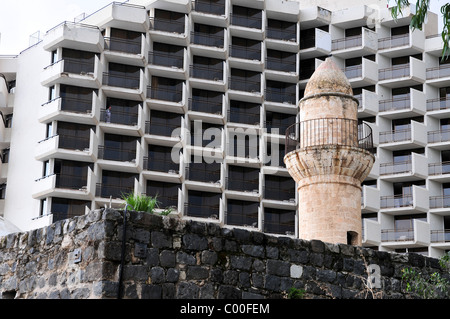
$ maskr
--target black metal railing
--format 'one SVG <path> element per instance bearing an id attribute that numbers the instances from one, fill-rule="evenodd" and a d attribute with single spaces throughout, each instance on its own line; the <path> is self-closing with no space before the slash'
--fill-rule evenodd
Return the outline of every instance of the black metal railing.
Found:
<path id="1" fill-rule="evenodd" d="M 110 185 L 98 183 L 97 185 L 96 183 L 96 197 L 107 198 L 122 199 L 124 195 L 130 194 L 134 192 L 134 185 L 132 186 L 120 185 Z"/>
<path id="2" fill-rule="evenodd" d="M 271 70 L 273 70 L 283 72 L 296 72 L 296 61 L 290 61 L 287 59 L 278 58 L 272 57 L 267 57 L 266 60 L 266 69 Z"/>
<path id="3" fill-rule="evenodd" d="M 261 91 L 261 83 L 262 82 L 253 80 L 240 77 L 235 77 L 231 76 L 233 77 L 229 77 L 229 89 L 233 90 L 249 92 L 254 93 L 260 93 Z"/>
<path id="4" fill-rule="evenodd" d="M 234 44 L 229 46 L 229 49 L 230 57 L 243 59 L 250 60 L 254 60 L 261 61 L 261 49 L 256 49 L 249 47 L 237 45 L 235 45 Z"/>
<path id="5" fill-rule="evenodd" d="M 202 112 L 206 113 L 217 114 L 222 114 L 222 98 L 218 101 L 214 101 L 206 99 L 200 99 L 194 98 L 196 99 L 189 99 L 189 105 L 188 107 L 190 111 Z"/>
<path id="6" fill-rule="evenodd" d="M 106 85 L 115 87 L 119 87 L 131 89 L 139 89 L 140 87 L 140 77 L 138 76 L 131 76 L 124 74 L 123 75 L 108 73 L 103 73 L 103 84 Z"/>
<path id="7" fill-rule="evenodd" d="M 184 212 L 186 216 L 196 217 L 209 218 L 218 219 L 219 217 L 220 209 L 219 204 L 215 205 L 201 205 L 190 203 L 185 203 Z"/>
<path id="8" fill-rule="evenodd" d="M 244 27 L 257 29 L 261 29 L 262 25 L 262 18 L 260 17 L 255 17 L 239 15 L 231 13 L 230 14 L 230 19 L 231 25 Z"/>
<path id="9" fill-rule="evenodd" d="M 222 48 L 224 47 L 224 35 L 218 35 L 210 33 L 198 32 L 193 31 L 192 33 L 191 31 L 191 44 L 201 45 L 213 47 Z"/>
<path id="10" fill-rule="evenodd" d="M 182 54 L 170 52 L 160 52 L 150 51 L 149 54 L 149 64 L 154 65 L 168 67 L 173 67 L 181 69 L 183 68 L 184 60 L 184 51 Z"/>
<path id="11" fill-rule="evenodd" d="M 108 114 L 104 108 L 100 112 L 100 121 L 103 122 L 115 124 L 118 124 L 134 126 L 138 124 L 138 109 L 135 109 L 131 111 L 122 111 L 114 110 L 114 109 L 109 113 Z"/>
<path id="12" fill-rule="evenodd" d="M 209 66 L 191 65 L 190 67 L 190 71 L 191 77 L 201 79 L 216 81 L 223 81 L 223 66 L 221 63 L 220 68 L 218 68 L 214 66 Z"/>
<path id="13" fill-rule="evenodd" d="M 60 174 L 56 174 L 56 183 L 55 187 L 61 189 L 66 189 L 77 190 L 82 189 L 87 187 L 87 177 L 79 176 L 81 175 Z"/>
<path id="14" fill-rule="evenodd" d="M 220 15 L 224 15 L 225 13 L 225 2 L 220 3 L 214 3 L 210 1 L 199 0 L 195 0 L 193 4 L 193 10 L 197 12 L 200 12 L 209 14 Z"/>
<path id="15" fill-rule="evenodd" d="M 151 171 L 160 172 L 166 173 L 177 174 L 179 173 L 180 165 L 179 163 L 176 163 L 171 160 L 166 160 L 163 155 L 162 157 L 164 158 L 156 158 L 155 156 L 151 158 L 147 157 L 143 157 L 143 165 L 144 169 Z"/>
<path id="16" fill-rule="evenodd" d="M 153 31 L 157 31 L 168 32 L 173 33 L 184 34 L 185 30 L 185 21 L 180 21 L 167 19 L 155 18 L 150 18 L 150 30 Z"/>
<path id="17" fill-rule="evenodd" d="M 147 97 L 151 99 L 159 100 L 177 103 L 181 102 L 183 99 L 183 93 L 182 86 L 176 85 L 178 86 L 168 87 L 148 86 L 147 89 Z"/>
<path id="18" fill-rule="evenodd" d="M 136 149 L 133 150 L 129 149 L 125 149 L 110 147 L 102 146 L 98 146 L 98 158 L 101 159 L 114 161 L 125 162 L 135 162 L 136 160 Z"/>
<path id="19" fill-rule="evenodd" d="M 112 38 L 106 37 L 105 38 L 105 50 L 107 50 L 115 52 L 127 53 L 137 55 L 137 54 L 141 54 L 142 51 L 141 38 L 138 38 L 138 40 L 126 39 L 117 38 L 111 37 Z"/>
<path id="20" fill-rule="evenodd" d="M 358 125 L 357 120 L 334 118 L 325 118 L 323 119 L 314 119 L 293 124 L 286 131 L 286 146 L 285 150 L 286 154 L 294 150 L 326 145 L 336 145 L 361 148 L 374 154 L 372 130 L 368 124 L 364 123 Z"/>
<path id="21" fill-rule="evenodd" d="M 145 134 L 164 136 L 168 137 L 172 137 L 173 134 L 175 130 L 180 129 L 181 125 L 179 120 L 172 123 L 168 121 L 161 122 L 151 121 L 146 121 L 145 126 Z"/>

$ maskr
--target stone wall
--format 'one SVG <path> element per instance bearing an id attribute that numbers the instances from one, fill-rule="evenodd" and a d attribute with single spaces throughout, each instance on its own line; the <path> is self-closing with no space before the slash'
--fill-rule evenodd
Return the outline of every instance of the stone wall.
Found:
<path id="1" fill-rule="evenodd" d="M 383 288 L 374 290 L 376 297 L 391 298 L 408 298 L 402 289 L 401 268 L 412 266 L 425 273 L 440 271 L 438 260 L 415 254 L 397 254 L 376 251 L 359 247 L 280 237 L 249 230 L 224 228 L 216 223 L 181 220 L 177 217 L 164 217 L 138 212 L 128 212 L 123 273 L 121 277 L 123 225 L 123 212 L 107 209 L 93 211 L 86 215 L 58 222 L 45 228 L 0 238 L 0 298 L 55 299 L 105 299 L 118 297 L 119 279 L 123 282 L 123 298 L 142 299 L 152 298 L 175 299 L 228 299 L 283 298 L 291 287 L 306 290 L 305 298 L 372 298 L 371 294 L 364 284 L 369 272 L 374 285 Z"/>

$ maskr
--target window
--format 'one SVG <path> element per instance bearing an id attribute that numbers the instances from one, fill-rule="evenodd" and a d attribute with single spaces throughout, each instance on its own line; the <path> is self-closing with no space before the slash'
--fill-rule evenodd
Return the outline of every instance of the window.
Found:
<path id="1" fill-rule="evenodd" d="M 227 203 L 226 220 L 226 224 L 231 225 L 245 226 L 258 227 L 258 218 L 259 202 L 252 202 L 237 200 L 228 199 Z"/>
<path id="2" fill-rule="evenodd" d="M 265 175 L 264 196 L 265 199 L 268 199 L 282 201 L 290 201 L 295 200 L 295 195 L 296 191 L 295 182 L 291 177 L 287 177 L 274 175 Z"/>
<path id="3" fill-rule="evenodd" d="M 216 114 L 221 114 L 222 112 L 223 93 L 214 91 L 198 89 L 192 88 L 192 99 L 190 105 L 190 110 L 195 111 Z"/>
<path id="4" fill-rule="evenodd" d="M 284 21 L 282 20 L 268 19 L 267 37 L 270 38 L 275 39 L 295 42 L 297 38 L 296 30 L 297 24 L 294 22 Z"/>
<path id="5" fill-rule="evenodd" d="M 261 105 L 256 103 L 247 102 L 232 100 L 231 99 L 230 104 L 229 121 L 232 122 L 253 125 L 260 125 L 260 113 Z"/>
<path id="6" fill-rule="evenodd" d="M 58 147 L 63 149 L 78 150 L 85 150 L 90 148 L 90 138 L 91 130 L 95 130 L 95 126 L 88 125 L 75 123 L 65 122 L 58 122 L 57 127 L 57 135 L 59 135 L 59 143 Z"/>
<path id="7" fill-rule="evenodd" d="M 185 30 L 185 14 L 177 12 L 164 10 L 160 9 L 155 9 L 154 26 L 153 25 L 154 30 L 172 32 L 183 34 Z"/>
<path id="8" fill-rule="evenodd" d="M 146 168 L 149 170 L 167 173 L 170 172 L 175 173 L 179 173 L 179 163 L 175 163 L 172 157 L 172 148 L 163 146 L 155 145 L 148 145 L 148 159 Z M 179 158 L 175 159 L 179 160 Z"/>
<path id="9" fill-rule="evenodd" d="M 219 215 L 219 208 L 220 200 L 222 196 L 221 194 L 198 191 L 188 190 L 188 201 L 185 207 L 185 214 L 188 216 L 196 217 L 211 218 L 218 219 Z"/>
<path id="10" fill-rule="evenodd" d="M 175 131 L 181 127 L 181 118 L 182 118 L 181 114 L 161 111 L 156 110 L 152 110 L 150 115 L 150 119 L 148 127 L 146 129 L 146 133 L 153 135 L 158 135 L 170 137 Z"/>
<path id="11" fill-rule="evenodd" d="M 182 69 L 183 67 L 184 53 L 185 47 L 181 46 L 165 44 L 166 43 L 153 42 L 153 50 L 150 54 L 149 63 L 156 65 L 164 66 L 169 67 L 174 67 Z"/>
<path id="12" fill-rule="evenodd" d="M 240 6 L 236 5 L 233 5 L 232 10 L 232 15 L 231 24 L 233 25 L 251 28 L 261 29 L 262 25 L 262 10 L 245 7 Z"/>
<path id="13" fill-rule="evenodd" d="M 181 188 L 180 184 L 171 183 L 148 180 L 147 183 L 147 189 L 146 194 L 149 196 L 156 197 L 158 204 L 159 208 L 164 209 L 170 207 L 178 207 L 178 192 Z"/>
<path id="14" fill-rule="evenodd" d="M 96 196 L 100 196 L 103 198 L 110 198 L 110 196 L 113 198 L 122 198 L 122 196 L 134 192 L 135 181 L 139 178 L 138 174 L 120 172 L 103 170 L 102 175 L 102 184 L 98 185 L 97 190 Z"/>
<path id="15" fill-rule="evenodd" d="M 120 135 L 105 133 L 104 142 L 103 156 L 99 154 L 99 158 L 116 161 L 129 162 L 136 161 L 136 151 L 138 138 L 131 136 Z M 100 154 L 100 146 L 99 148 L 99 152 Z"/>
<path id="16" fill-rule="evenodd" d="M 91 201 L 84 201 L 71 199 L 59 198 L 52 198 L 51 212 L 53 215 L 53 222 L 75 217 L 76 216 L 81 216 L 85 215 L 86 207 L 90 210 L 91 205 Z"/>
<path id="17" fill-rule="evenodd" d="M 64 71 L 69 73 L 80 74 L 89 73 L 93 73 L 95 68 L 95 58 L 96 54 L 95 53 L 83 51 L 64 48 L 62 52 L 62 58 L 64 61 Z"/>
<path id="18" fill-rule="evenodd" d="M 228 173 L 227 184 L 226 186 L 228 190 L 241 191 L 254 192 L 259 193 L 259 180 L 260 170 L 257 168 L 250 168 L 232 165 L 228 166 Z"/>
<path id="19" fill-rule="evenodd" d="M 177 103 L 181 102 L 183 98 L 183 87 L 184 81 L 175 79 L 153 76 L 152 77 L 149 95 L 151 99 L 163 100 Z"/>
<path id="20" fill-rule="evenodd" d="M 278 209 L 266 207 L 264 209 L 264 227 L 263 231 L 267 233 L 282 234 L 291 235 L 295 234 L 295 211 Z"/>
<path id="21" fill-rule="evenodd" d="M 61 108 L 64 111 L 78 113 L 91 113 L 92 111 L 93 95 L 98 91 L 87 88 L 72 86 L 62 85 L 60 86 Z"/>
<path id="22" fill-rule="evenodd" d="M 112 123 L 126 125 L 137 125 L 138 119 L 138 115 L 140 103 L 139 101 L 126 100 L 114 98 L 107 98 L 106 104 L 106 109 L 102 110 L 101 117 L 102 121 L 108 122 L 108 118 L 106 116 L 106 110 L 109 107 L 111 107 L 109 119 L 109 123 Z"/>
<path id="23" fill-rule="evenodd" d="M 54 165 L 54 173 L 56 176 L 56 188 L 69 189 L 76 189 L 74 190 L 82 189 L 87 187 L 88 169 L 93 170 L 93 164 L 89 163 L 73 161 L 65 160 L 55 160 Z"/>

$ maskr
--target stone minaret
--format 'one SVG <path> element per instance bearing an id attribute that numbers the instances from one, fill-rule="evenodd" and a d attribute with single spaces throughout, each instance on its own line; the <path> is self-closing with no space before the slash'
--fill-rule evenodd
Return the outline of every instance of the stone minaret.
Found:
<path id="1" fill-rule="evenodd" d="M 316 70 L 308 82 L 303 97 L 300 101 L 300 122 L 290 127 L 286 132 L 286 154 L 284 161 L 289 172 L 298 185 L 299 215 L 299 237 L 308 240 L 316 239 L 326 242 L 362 245 L 361 196 L 361 183 L 369 174 L 375 159 L 372 153 L 372 138 L 370 126 L 364 124 L 358 125 L 357 118 L 358 99 L 354 98 L 351 86 L 344 73 L 336 65 L 331 58 L 327 58 Z"/>

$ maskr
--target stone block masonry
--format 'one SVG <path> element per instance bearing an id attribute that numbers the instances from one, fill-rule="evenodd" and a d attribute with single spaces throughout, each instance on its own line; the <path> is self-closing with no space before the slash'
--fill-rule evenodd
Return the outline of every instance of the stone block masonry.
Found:
<path id="1" fill-rule="evenodd" d="M 227 228 L 213 222 L 203 222 L 181 219 L 175 216 L 164 217 L 131 211 L 127 215 L 123 274 L 120 278 L 123 231 L 123 212 L 109 209 L 92 211 L 87 215 L 57 222 L 47 227 L 27 232 L 13 234 L 0 238 L 0 297 L 4 299 L 12 298 L 25 299 L 114 299 L 118 297 L 119 277 L 122 281 L 123 299 L 249 299 L 284 298 L 291 287 L 306 290 L 305 298 L 322 298 L 361 299 L 372 296 L 364 284 L 369 273 L 374 290 L 388 299 L 409 298 L 402 288 L 401 271 L 404 267 L 411 266 L 425 273 L 441 271 L 438 260 L 415 254 L 395 254 L 341 244 L 330 244 L 315 240 L 309 241 L 236 228 Z"/>

